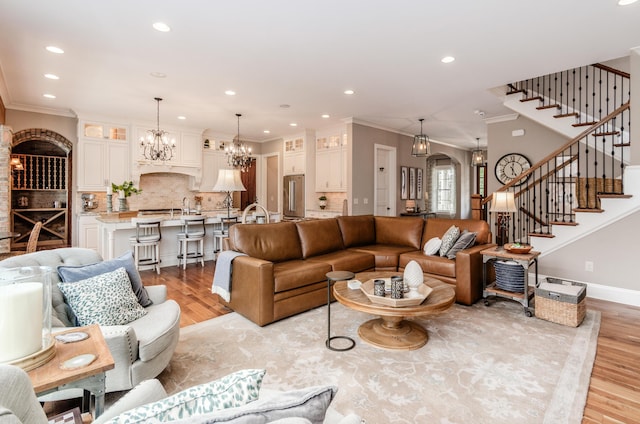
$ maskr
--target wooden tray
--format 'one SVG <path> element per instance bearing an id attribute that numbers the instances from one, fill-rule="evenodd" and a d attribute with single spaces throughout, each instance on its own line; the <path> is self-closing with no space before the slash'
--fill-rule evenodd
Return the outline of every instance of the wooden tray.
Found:
<path id="1" fill-rule="evenodd" d="M 368 297 L 371 302 L 377 304 L 394 307 L 404 307 L 420 305 L 428 296 L 433 290 L 432 288 L 424 284 L 421 285 L 418 289 L 419 297 L 412 298 L 392 299 L 387 295 L 383 296 L 385 297 L 374 295 L 374 280 L 372 279 L 362 284 L 360 288 L 364 294 Z"/>
<path id="2" fill-rule="evenodd" d="M 528 253 L 534 248 L 530 245 L 521 245 L 520 247 L 516 247 L 515 248 L 513 244 L 504 244 L 504 249 L 511 253 L 518 254 L 524 254 Z"/>

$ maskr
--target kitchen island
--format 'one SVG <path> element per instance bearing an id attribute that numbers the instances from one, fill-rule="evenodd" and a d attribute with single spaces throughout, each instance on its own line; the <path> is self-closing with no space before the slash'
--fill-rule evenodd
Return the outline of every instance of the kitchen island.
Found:
<path id="1" fill-rule="evenodd" d="M 136 229 L 131 217 L 120 217 L 118 213 L 102 214 L 97 218 L 99 235 L 98 252 L 105 260 L 113 259 L 132 249 L 128 238 L 135 235 Z M 158 218 L 161 222 L 161 230 L 160 253 L 161 267 L 178 265 L 178 243 L 177 234 L 182 231 L 181 216 L 178 212 L 177 214 L 150 214 L 140 215 L 141 218 Z M 206 233 L 204 245 L 204 260 L 215 260 L 215 251 L 213 231 L 220 228 L 221 218 L 227 216 L 227 209 L 222 210 L 202 211 L 201 216 L 205 217 L 205 223 Z M 241 223 L 242 213 L 237 210 L 231 210 L 231 216 L 236 216 Z M 270 213 L 271 222 L 276 222 L 280 220 L 280 214 Z M 247 222 L 255 221 L 255 215 L 247 215 Z"/>

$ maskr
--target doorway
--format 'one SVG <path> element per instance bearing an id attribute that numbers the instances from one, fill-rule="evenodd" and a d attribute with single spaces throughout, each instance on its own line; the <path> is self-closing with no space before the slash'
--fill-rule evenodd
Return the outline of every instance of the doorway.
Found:
<path id="1" fill-rule="evenodd" d="M 375 204 L 374 214 L 380 216 L 396 216 L 396 210 L 396 148 L 384 145 L 376 144 L 374 152 L 374 206 Z"/>
<path id="2" fill-rule="evenodd" d="M 256 202 L 257 197 L 256 182 L 256 159 L 251 157 L 251 162 L 246 172 L 241 172 L 241 180 L 246 189 L 246 191 L 241 192 L 240 197 L 240 211 L 242 211 L 248 206 Z"/>

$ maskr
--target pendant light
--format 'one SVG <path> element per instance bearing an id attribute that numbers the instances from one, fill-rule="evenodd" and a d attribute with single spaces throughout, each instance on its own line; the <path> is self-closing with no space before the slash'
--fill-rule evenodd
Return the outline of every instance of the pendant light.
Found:
<path id="1" fill-rule="evenodd" d="M 484 151 L 480 149 L 479 142 L 479 138 L 476 138 L 477 142 L 477 146 L 475 150 L 472 151 L 472 155 L 471 160 L 472 166 L 481 166 L 485 164 Z"/>
<path id="2" fill-rule="evenodd" d="M 427 157 L 431 154 L 430 149 L 430 144 L 429 137 L 423 133 L 423 126 L 422 128 L 424 118 L 419 119 L 421 128 L 420 130 L 420 134 L 414 136 L 411 155 L 414 157 Z"/>
<path id="3" fill-rule="evenodd" d="M 171 160 L 174 155 L 176 144 L 175 139 L 169 139 L 169 133 L 160 129 L 159 122 L 159 105 L 162 98 L 157 97 L 153 99 L 157 102 L 157 125 L 156 129 L 148 130 L 146 137 L 141 137 L 140 143 L 145 159 L 164 162 Z"/>

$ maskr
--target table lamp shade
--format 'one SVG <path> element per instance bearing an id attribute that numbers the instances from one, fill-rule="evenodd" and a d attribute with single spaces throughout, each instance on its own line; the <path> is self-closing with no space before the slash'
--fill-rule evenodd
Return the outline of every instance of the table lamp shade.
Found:
<path id="1" fill-rule="evenodd" d="M 224 192 L 243 191 L 247 191 L 243 184 L 241 180 L 240 174 L 240 170 L 232 169 L 220 169 L 219 172 L 217 181 L 212 190 L 216 192 Z"/>
<path id="2" fill-rule="evenodd" d="M 510 213 L 517 212 L 517 208 L 515 203 L 514 194 L 513 192 L 494 192 L 493 195 L 492 205 L 489 212 L 503 212 Z"/>

